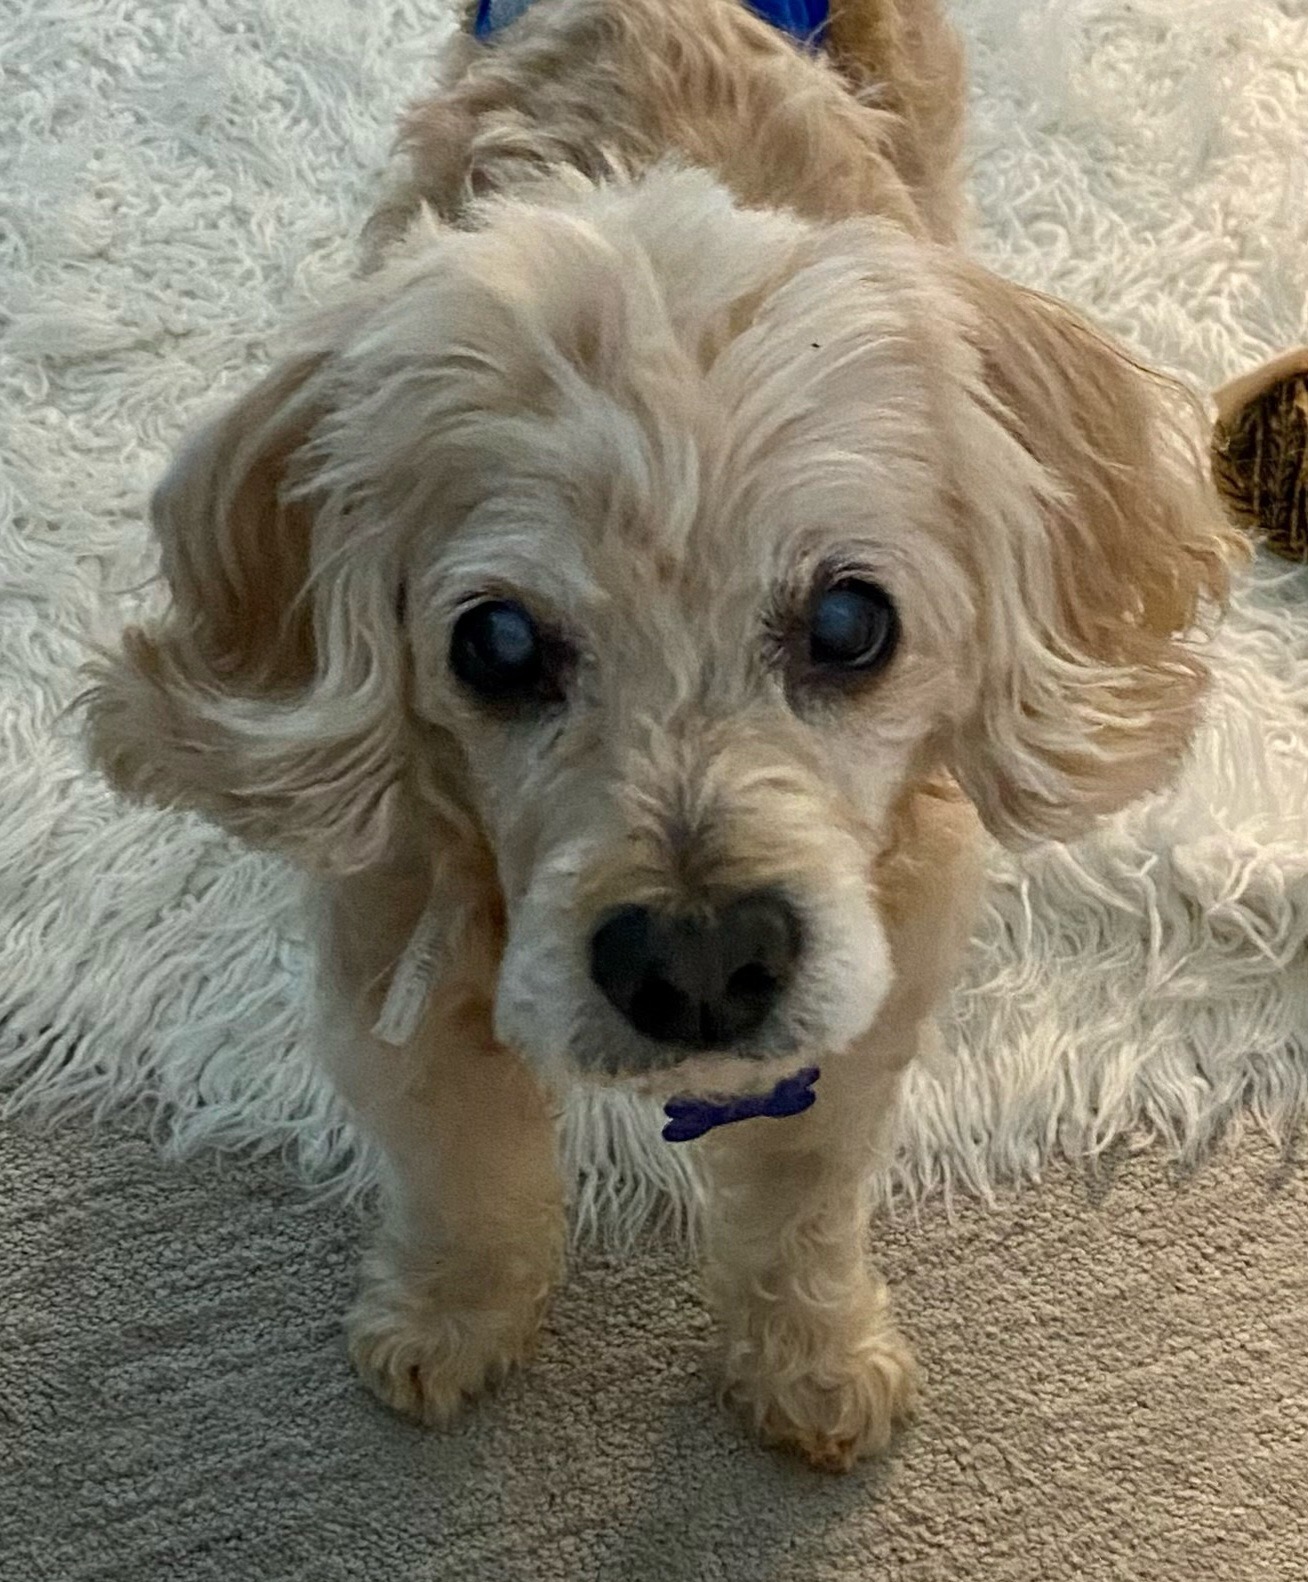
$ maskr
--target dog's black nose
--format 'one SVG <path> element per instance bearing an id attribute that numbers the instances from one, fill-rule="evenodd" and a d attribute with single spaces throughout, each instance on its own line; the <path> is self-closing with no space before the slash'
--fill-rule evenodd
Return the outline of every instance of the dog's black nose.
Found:
<path id="1" fill-rule="evenodd" d="M 743 895 L 717 910 L 680 914 L 627 905 L 608 915 L 592 935 L 590 953 L 591 976 L 602 992 L 640 1034 L 653 1041 L 697 1050 L 724 1049 L 742 1042 L 760 1027 L 790 983 L 800 952 L 803 935 L 796 910 L 781 896 L 769 891 Z"/>

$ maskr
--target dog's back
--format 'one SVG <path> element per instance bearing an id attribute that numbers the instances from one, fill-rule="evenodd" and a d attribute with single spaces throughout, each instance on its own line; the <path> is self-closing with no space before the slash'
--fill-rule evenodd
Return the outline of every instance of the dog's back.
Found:
<path id="1" fill-rule="evenodd" d="M 961 202 L 957 167 L 962 124 L 963 70 L 958 42 L 933 0 L 856 0 L 834 10 L 824 49 L 805 49 L 755 15 L 741 0 L 532 0 L 524 14 L 483 42 L 466 27 L 449 45 L 437 91 L 411 109 L 402 126 L 407 170 L 372 224 L 374 254 L 395 238 L 422 203 L 454 223 L 475 198 L 518 189 L 548 169 L 573 168 L 591 178 L 643 169 L 661 160 L 679 159 L 713 172 L 746 205 L 788 206 L 810 219 L 879 213 L 918 235 L 953 241 Z"/>

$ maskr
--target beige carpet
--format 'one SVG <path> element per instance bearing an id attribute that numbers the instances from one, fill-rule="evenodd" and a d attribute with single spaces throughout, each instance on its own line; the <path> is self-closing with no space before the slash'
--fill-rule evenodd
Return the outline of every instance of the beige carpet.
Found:
<path id="1" fill-rule="evenodd" d="M 274 1164 L 164 1166 L 141 1138 L 70 1131 L 53 1138 L 0 1133 L 0 1574 L 6 1582 L 333 1582 L 865 1582 L 1060 1582 L 1073 1578 L 1179 1582 L 1301 1582 L 1308 1573 L 1308 1171 L 1252 1143 L 1182 1181 L 1151 1160 L 1131 1160 L 1093 1184 L 1064 1173 L 996 1211 L 965 1205 L 952 1225 L 938 1208 L 883 1235 L 883 1259 L 930 1374 L 926 1412 L 888 1461 L 840 1481 L 754 1449 L 712 1405 L 712 1330 L 677 1256 L 652 1252 L 624 1262 L 588 1254 L 556 1308 L 538 1363 L 446 1437 L 411 1428 L 374 1405 L 346 1370 L 337 1318 L 349 1287 L 356 1227 L 348 1212 L 312 1204 Z"/>

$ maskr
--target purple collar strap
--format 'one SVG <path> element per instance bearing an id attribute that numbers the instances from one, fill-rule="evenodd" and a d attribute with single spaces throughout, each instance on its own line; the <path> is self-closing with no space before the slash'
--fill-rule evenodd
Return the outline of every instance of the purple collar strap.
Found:
<path id="1" fill-rule="evenodd" d="M 662 1131 L 662 1138 L 669 1143 L 691 1141 L 720 1126 L 743 1120 L 761 1117 L 783 1118 L 799 1114 L 811 1107 L 817 1099 L 813 1087 L 820 1074 L 818 1067 L 808 1067 L 780 1081 L 768 1093 L 717 1099 L 678 1097 L 669 1100 L 663 1110 L 668 1119 Z"/>

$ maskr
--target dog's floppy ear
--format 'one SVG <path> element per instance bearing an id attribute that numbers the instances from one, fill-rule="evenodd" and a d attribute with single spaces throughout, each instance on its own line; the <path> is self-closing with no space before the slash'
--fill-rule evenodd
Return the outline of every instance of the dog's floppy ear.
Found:
<path id="1" fill-rule="evenodd" d="M 395 607 L 395 578 L 381 552 L 315 482 L 314 434 L 330 413 L 325 354 L 312 353 L 287 362 L 187 443 L 156 492 L 151 510 L 173 603 L 161 622 L 126 632 L 120 654 L 98 665 L 88 700 L 92 753 L 117 787 L 138 798 L 197 809 L 246 839 L 337 871 L 365 866 L 385 849 L 400 774 L 401 654 Z"/>
<path id="2" fill-rule="evenodd" d="M 1075 836 L 1095 820 L 1168 781 L 1194 732 L 1207 673 L 1194 631 L 1228 593 L 1230 564 L 1243 547 L 1221 516 L 1197 447 L 1197 414 L 1185 393 L 1139 364 L 1063 306 L 962 263 L 955 279 L 968 308 L 964 332 L 974 355 L 970 437 L 957 457 L 962 540 L 979 590 L 976 706 L 960 724 L 953 743 L 953 769 L 992 832 L 1008 843 Z"/>

